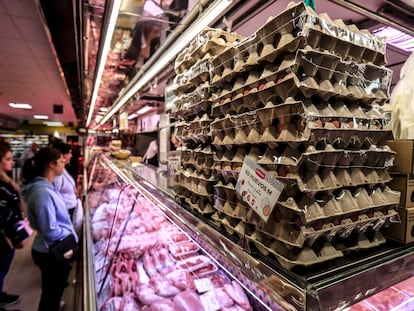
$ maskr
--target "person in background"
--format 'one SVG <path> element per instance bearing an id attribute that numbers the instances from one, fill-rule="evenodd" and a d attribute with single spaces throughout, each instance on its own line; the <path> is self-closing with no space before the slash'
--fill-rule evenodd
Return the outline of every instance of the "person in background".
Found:
<path id="1" fill-rule="evenodd" d="M 158 167 L 158 145 L 157 140 L 152 140 L 149 144 L 148 148 L 143 157 L 143 162 L 150 164 L 154 166 Z"/>
<path id="2" fill-rule="evenodd" d="M 19 160 L 20 167 L 24 167 L 23 166 L 26 161 L 34 156 L 38 150 L 38 144 L 35 142 L 33 142 L 30 147 L 26 148 L 21 155 L 19 159 Z"/>
<path id="3" fill-rule="evenodd" d="M 75 209 L 78 203 L 78 198 L 76 188 L 76 184 L 74 180 L 65 167 L 61 175 L 55 177 L 53 184 L 62 196 L 68 210 L 71 220 Z M 72 145 L 62 142 L 56 142 L 52 144 L 52 147 L 58 149 L 62 154 L 67 168 L 67 164 L 69 164 L 72 157 Z"/>
<path id="4" fill-rule="evenodd" d="M 75 231 L 64 201 L 61 195 L 53 184 L 56 177 L 63 174 L 65 166 L 65 160 L 61 152 L 55 148 L 48 147 L 40 149 L 34 157 L 32 161 L 26 161 L 32 165 L 27 164 L 22 170 L 22 175 L 24 183 L 21 187 L 21 193 L 27 204 L 27 213 L 31 227 L 37 232 L 32 245 L 32 256 L 35 263 L 40 269 L 41 273 L 41 284 L 42 290 L 39 304 L 38 311 L 58 311 L 63 293 L 65 287 L 66 287 L 70 269 L 70 263 L 68 259 L 55 257 L 49 249 L 51 245 L 67 237 L 72 234 L 78 243 L 78 237 Z"/>
<path id="5" fill-rule="evenodd" d="M 9 270 L 16 249 L 19 249 L 23 247 L 24 240 L 28 238 L 28 234 L 24 227 L 19 194 L 18 187 L 7 174 L 13 167 L 13 158 L 10 145 L 4 141 L 0 143 L 0 310 L 5 310 L 4 307 L 17 303 L 21 298 L 17 295 L 13 295 L 3 292 L 3 286 L 4 280 Z"/>
<path id="6" fill-rule="evenodd" d="M 75 182 L 76 185 L 77 183 L 78 176 L 80 169 L 79 160 L 82 154 L 82 152 L 80 144 L 76 142 L 75 141 L 72 145 L 72 156 L 70 160 L 69 165 L 67 169 L 70 175 L 71 175 Z"/>

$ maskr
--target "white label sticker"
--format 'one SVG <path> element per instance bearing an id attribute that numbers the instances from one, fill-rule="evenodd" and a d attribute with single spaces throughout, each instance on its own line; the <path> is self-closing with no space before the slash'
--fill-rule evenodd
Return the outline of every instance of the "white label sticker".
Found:
<path id="1" fill-rule="evenodd" d="M 284 187 L 284 184 L 273 177 L 265 170 L 246 156 L 237 181 L 236 188 L 237 191 L 245 202 L 265 221 L 267 221 Z"/>
<path id="2" fill-rule="evenodd" d="M 214 289 L 214 286 L 209 278 L 204 278 L 200 279 L 195 279 L 194 281 L 196 289 L 198 293 L 203 293 L 211 290 Z"/>
<path id="3" fill-rule="evenodd" d="M 216 298 L 214 291 L 212 290 L 213 291 L 209 291 L 200 296 L 200 299 L 204 307 L 204 310 L 207 311 L 215 311 L 220 310 L 221 307 L 217 299 Z"/>

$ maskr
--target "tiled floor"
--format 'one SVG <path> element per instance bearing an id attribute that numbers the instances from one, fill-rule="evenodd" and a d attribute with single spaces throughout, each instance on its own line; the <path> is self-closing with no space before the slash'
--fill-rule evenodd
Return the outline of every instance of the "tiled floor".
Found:
<path id="1" fill-rule="evenodd" d="M 31 244 L 33 237 L 25 244 L 25 246 L 22 250 L 17 250 L 10 270 L 6 278 L 4 289 L 5 291 L 13 294 L 17 294 L 21 296 L 21 302 L 7 308 L 8 309 L 27 311 L 37 311 L 38 304 L 40 297 L 40 285 L 41 287 L 40 271 L 33 261 L 31 255 Z M 66 303 L 64 310 L 67 311 L 75 311 L 73 305 L 75 289 L 71 281 L 73 280 L 75 271 L 72 269 L 69 279 L 70 284 L 66 289 L 63 296 L 63 299 Z"/>

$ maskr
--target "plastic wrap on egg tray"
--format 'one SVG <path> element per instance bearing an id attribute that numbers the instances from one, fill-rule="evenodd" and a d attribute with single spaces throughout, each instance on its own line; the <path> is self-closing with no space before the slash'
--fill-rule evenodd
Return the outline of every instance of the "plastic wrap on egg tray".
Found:
<path id="1" fill-rule="evenodd" d="M 188 129 L 189 123 L 185 121 L 180 121 L 175 125 L 176 131 L 176 136 L 179 141 L 184 142 L 188 139 Z"/>
<path id="2" fill-rule="evenodd" d="M 208 114 L 204 114 L 204 115 L 200 117 L 198 116 L 192 121 L 188 123 L 187 131 L 187 135 L 185 136 L 185 140 L 188 141 L 192 141 L 195 143 L 200 143 L 205 144 L 210 139 L 211 135 L 209 123 L 210 124 L 212 120 L 209 118 Z"/>
<path id="3" fill-rule="evenodd" d="M 268 22 L 252 36 L 242 41 L 234 47 L 227 49 L 213 59 L 213 73 L 212 86 L 216 86 L 231 80 L 234 76 L 238 75 L 255 67 L 261 62 L 266 61 L 273 62 L 278 55 L 286 53 L 292 53 L 302 46 L 303 48 L 304 37 L 299 34 L 299 28 L 296 21 L 298 18 L 294 13 L 288 10 L 282 13 L 277 17 L 272 19 Z M 277 41 L 276 46 L 266 43 L 270 40 L 273 44 Z M 282 40 L 275 40 L 276 37 Z M 267 33 L 268 31 L 272 34 Z"/>
<path id="4" fill-rule="evenodd" d="M 180 186 L 188 190 L 192 191 L 192 177 L 194 170 L 190 167 L 187 168 L 182 170 L 181 170 L 178 176 L 178 180 L 177 181 Z"/>
<path id="5" fill-rule="evenodd" d="M 250 209 L 241 199 L 237 193 L 235 189 L 231 184 L 225 185 L 221 182 L 214 186 L 215 206 L 214 204 L 215 209 L 231 217 L 241 220 L 245 222 L 247 218 L 247 214 Z"/>
<path id="6" fill-rule="evenodd" d="M 244 158 L 247 154 L 247 148 L 243 147 L 239 147 L 230 149 L 222 150 L 218 150 L 214 158 L 214 168 L 217 175 L 227 183 L 231 181 L 236 181 L 241 170 L 243 164 Z"/>
<path id="7" fill-rule="evenodd" d="M 298 196 L 285 198 L 279 201 L 277 207 L 279 212 L 284 218 L 293 220 L 298 225 L 310 225 L 314 222 L 331 218 L 336 218 L 336 222 L 339 216 L 356 220 L 360 214 L 372 214 L 374 210 L 389 209 L 395 208 L 399 202 L 399 193 L 392 190 L 388 187 L 383 188 L 385 189 L 378 188 L 374 190 L 365 188 L 361 186 L 356 188 L 352 191 L 348 189 L 342 189 L 334 195 L 322 194 L 312 197 L 302 194 Z"/>
<path id="8" fill-rule="evenodd" d="M 178 95 L 182 93 L 187 93 L 191 92 L 195 90 L 198 85 L 205 83 L 209 83 L 210 77 L 211 67 L 211 63 L 210 59 L 203 59 L 197 61 L 193 66 L 183 73 L 176 76 L 173 81 L 173 90 L 174 94 Z"/>
<path id="9" fill-rule="evenodd" d="M 210 214 L 214 213 L 215 210 L 212 202 L 214 201 L 213 197 L 211 196 L 201 196 L 195 193 L 192 193 L 190 197 L 190 198 L 187 199 L 189 206 L 192 210 L 196 210 L 199 213 L 203 215 Z"/>
<path id="10" fill-rule="evenodd" d="M 182 51 L 176 58 L 174 68 L 177 74 L 183 73 L 186 70 L 193 66 L 197 59 L 201 59 L 207 57 L 218 54 L 229 46 L 232 46 L 244 38 L 236 33 L 229 33 L 220 29 L 215 29 L 207 27 L 189 44 L 189 46 Z"/>
<path id="11" fill-rule="evenodd" d="M 303 225 L 299 226 L 292 221 L 284 218 L 280 211 L 276 209 L 273 212 L 273 217 L 266 222 L 260 220 L 256 226 L 257 230 L 277 240 L 294 247 L 312 246 L 316 240 L 321 239 L 330 241 L 338 237 L 343 238 L 347 238 L 352 232 L 363 233 L 366 231 L 366 227 L 371 227 L 374 231 L 378 231 L 384 224 L 388 224 L 396 218 L 395 205 L 373 209 L 372 212 L 362 213 L 354 220 L 349 217 L 331 217 L 314 222 L 309 225 Z"/>
<path id="12" fill-rule="evenodd" d="M 193 150 L 191 158 L 189 162 L 191 165 L 195 167 L 197 171 L 202 172 L 208 175 L 212 175 L 213 171 L 214 158 L 214 153 L 211 149 L 210 145 L 205 146 L 207 147 L 197 147 L 197 148 Z"/>
<path id="13" fill-rule="evenodd" d="M 308 115 L 301 102 L 287 102 L 284 104 L 276 106 L 269 102 L 266 107 L 250 112 L 232 116 L 228 115 L 221 119 L 217 118 L 211 123 L 213 145 L 219 146 L 230 146 L 234 145 L 267 143 L 271 145 L 275 145 L 282 142 L 291 143 L 309 142 L 315 145 L 323 139 L 328 144 L 332 144 L 336 147 L 344 148 L 349 145 L 357 143 L 363 144 L 368 140 L 370 144 L 384 144 L 387 136 L 388 130 L 382 129 L 387 121 L 379 118 L 371 119 L 360 119 L 354 118 L 352 121 L 352 129 L 346 121 L 341 123 L 337 120 L 332 120 L 332 116 L 318 116 L 314 114 Z M 342 119 L 339 115 L 336 119 Z"/>
<path id="14" fill-rule="evenodd" d="M 184 94 L 180 96 L 176 104 L 177 108 L 174 115 L 178 118 L 183 118 L 187 120 L 191 117 L 198 115 L 202 113 L 210 113 L 211 109 L 212 102 L 211 95 L 211 89 L 209 86 L 208 81 L 198 87 L 192 92 L 188 94 Z"/>
<path id="15" fill-rule="evenodd" d="M 245 71 L 255 67 L 258 63 L 267 62 L 274 63 L 276 58 L 296 51 L 308 45 L 321 51 L 328 51 L 324 54 L 335 54 L 345 61 L 351 60 L 359 62 L 372 62 L 378 65 L 385 65 L 385 39 L 379 39 L 365 30 L 361 31 L 354 26 L 348 27 L 341 20 L 333 21 L 325 14 L 318 15 L 310 9 L 302 4 L 298 4 L 287 9 L 279 15 L 271 19 L 251 36 L 232 48 L 229 48 L 213 59 L 213 78 L 211 82 L 212 86 L 220 85 Z M 327 79 L 326 86 L 322 85 L 321 89 L 331 89 Z"/>
<path id="16" fill-rule="evenodd" d="M 387 145 L 383 146 L 370 145 L 368 149 L 352 150 L 336 149 L 330 144 L 325 145 L 323 149 L 318 150 L 312 145 L 307 146 L 303 153 L 299 150 L 288 145 L 281 145 L 276 148 L 268 146 L 262 157 L 258 160 L 258 164 L 268 167 L 273 167 L 277 170 L 279 166 L 284 166 L 285 171 L 298 172 L 300 169 L 308 171 L 316 171 L 322 167 L 335 169 L 348 168 L 359 168 L 386 169 L 390 167 L 393 162 L 395 152 L 390 149 Z"/>
<path id="17" fill-rule="evenodd" d="M 257 92 L 251 92 L 245 96 L 239 97 L 233 100 L 230 98 L 224 99 L 226 98 L 219 98 L 218 95 L 213 95 L 212 98 L 213 103 L 212 106 L 212 117 L 220 117 L 226 115 L 232 115 L 241 114 L 245 112 L 256 110 L 265 106 L 265 104 L 259 96 Z"/>
<path id="18" fill-rule="evenodd" d="M 296 266 L 310 266 L 328 261 L 336 258 L 343 257 L 345 252 L 370 248 L 383 244 L 386 241 L 378 231 L 368 238 L 368 236 L 362 233 L 358 235 L 356 241 L 354 241 L 353 245 L 342 248 L 335 245 L 327 241 L 316 246 L 299 248 L 292 247 L 280 241 L 271 238 L 256 230 L 248 230 L 247 227 L 245 237 L 251 249 L 253 244 L 262 256 L 268 257 L 272 254 L 283 267 L 290 270 Z"/>
<path id="19" fill-rule="evenodd" d="M 338 57 L 328 53 L 324 53 L 309 49 L 304 49 L 290 55 L 285 55 L 279 67 L 271 64 L 263 68 L 246 73 L 238 77 L 233 81 L 224 84 L 212 98 L 214 102 L 213 107 L 213 116 L 230 115 L 237 114 L 261 108 L 268 102 L 281 103 L 290 97 L 294 97 L 300 93 L 307 98 L 317 94 L 321 99 L 326 100 L 334 96 L 336 100 L 342 100 L 358 99 L 360 103 L 370 104 L 371 102 L 382 103 L 388 98 L 388 92 L 391 81 L 392 72 L 388 69 L 368 64 L 359 64 L 352 62 L 344 62 Z"/>
<path id="20" fill-rule="evenodd" d="M 300 249 L 294 248 L 281 242 L 268 237 L 264 234 L 256 230 L 246 230 L 245 238 L 247 241 L 251 250 L 253 244 L 260 254 L 267 257 L 273 255 L 282 266 L 287 269 L 291 269 L 296 266 L 310 266 L 322 262 L 341 257 L 343 257 L 343 252 L 336 250 L 334 246 L 328 242 L 326 243 L 316 251 L 309 247 L 304 247 Z"/>
<path id="21" fill-rule="evenodd" d="M 201 196 L 212 196 L 214 191 L 213 190 L 213 186 L 216 182 L 215 176 L 211 176 L 208 174 L 199 173 L 196 171 L 192 172 L 184 173 L 184 181 L 182 184 L 180 181 L 180 185 L 190 190 L 194 193 Z"/>
<path id="22" fill-rule="evenodd" d="M 212 215 L 212 218 L 218 227 L 223 227 L 229 235 L 237 236 L 240 240 L 244 238 L 245 231 L 246 225 L 242 220 L 229 216 L 222 212 L 218 211 Z"/>

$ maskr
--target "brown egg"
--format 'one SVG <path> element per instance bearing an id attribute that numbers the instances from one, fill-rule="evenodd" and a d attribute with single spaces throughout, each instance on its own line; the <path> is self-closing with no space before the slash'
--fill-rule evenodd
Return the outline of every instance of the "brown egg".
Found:
<path id="1" fill-rule="evenodd" d="M 267 205 L 263 207 L 263 215 L 267 217 L 268 216 L 270 215 L 270 207 L 271 206 Z"/>
<path id="2" fill-rule="evenodd" d="M 258 90 L 263 90 L 265 87 L 266 83 L 265 82 L 261 82 L 258 87 Z"/>
<path id="3" fill-rule="evenodd" d="M 318 127 L 322 128 L 323 126 L 323 124 L 321 120 L 319 119 L 314 121 Z"/>
<path id="4" fill-rule="evenodd" d="M 338 120 L 334 120 L 333 122 L 332 120 L 332 124 L 337 128 L 340 128 L 340 122 Z"/>
<path id="5" fill-rule="evenodd" d="M 286 177 L 289 172 L 289 171 L 286 166 L 279 166 L 278 170 L 277 171 L 279 176 Z"/>

